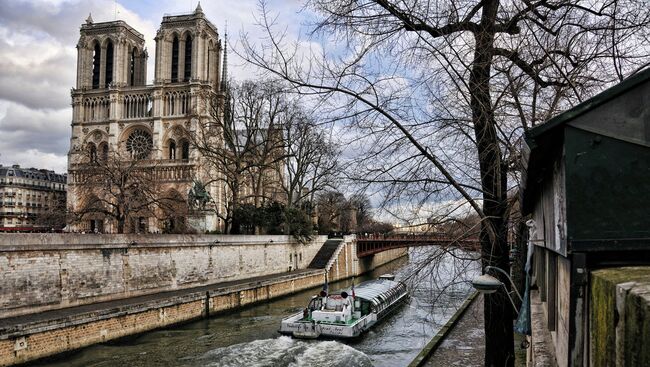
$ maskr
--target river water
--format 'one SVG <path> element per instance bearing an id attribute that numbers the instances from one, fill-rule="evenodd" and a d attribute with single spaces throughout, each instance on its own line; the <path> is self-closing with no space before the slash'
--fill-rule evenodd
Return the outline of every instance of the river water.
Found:
<path id="1" fill-rule="evenodd" d="M 451 254 L 432 248 L 410 249 L 409 257 L 392 262 L 361 278 L 356 278 L 357 283 L 387 273 L 396 274 L 396 279 L 405 281 L 411 289 L 410 302 L 355 341 L 311 341 L 297 340 L 277 334 L 281 318 L 304 308 L 309 300 L 320 289 L 313 289 L 284 298 L 214 317 L 90 347 L 49 362 L 40 362 L 38 366 L 64 367 L 89 366 L 99 367 L 178 366 L 188 367 L 205 366 L 261 367 L 290 366 L 347 366 L 406 366 L 456 310 L 470 292 L 469 281 L 480 271 L 477 263 L 464 254 Z M 331 291 L 349 286 L 350 280 L 330 284 Z"/>

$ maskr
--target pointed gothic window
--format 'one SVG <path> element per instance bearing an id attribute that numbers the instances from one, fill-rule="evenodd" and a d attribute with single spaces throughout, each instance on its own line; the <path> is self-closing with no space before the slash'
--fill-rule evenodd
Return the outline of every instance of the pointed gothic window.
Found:
<path id="1" fill-rule="evenodd" d="M 208 47 L 207 58 L 207 64 L 206 62 L 207 68 L 207 78 L 205 79 L 209 80 L 212 74 L 210 70 L 211 68 L 211 59 L 212 47 L 213 47 L 211 43 Z"/>
<path id="2" fill-rule="evenodd" d="M 107 87 L 113 82 L 113 44 L 110 40 L 107 44 L 106 49 L 106 58 L 105 77 L 106 83 L 105 83 Z"/>
<path id="3" fill-rule="evenodd" d="M 191 35 L 188 34 L 185 40 L 185 45 L 184 68 L 184 81 L 189 81 L 191 77 L 192 59 L 192 39 Z"/>
<path id="4" fill-rule="evenodd" d="M 103 143 L 101 146 L 101 159 L 104 163 L 105 162 L 108 160 L 108 145 L 107 143 Z"/>
<path id="5" fill-rule="evenodd" d="M 172 44 L 172 49 L 171 72 L 171 81 L 174 82 L 178 82 L 178 67 L 179 45 L 179 41 L 178 39 L 175 35 Z"/>
<path id="6" fill-rule="evenodd" d="M 101 49 L 98 43 L 95 43 L 95 45 L 93 53 L 93 58 L 92 81 L 92 89 L 96 89 L 99 88 L 100 78 L 100 65 L 101 53 Z"/>
<path id="7" fill-rule="evenodd" d="M 185 141 L 183 141 L 182 144 L 182 159 L 185 160 L 189 160 L 189 142 Z"/>
<path id="8" fill-rule="evenodd" d="M 131 54 L 130 53 L 129 72 L 129 85 L 131 86 L 135 85 L 135 66 L 136 52 L 136 48 L 133 48 Z"/>
<path id="9" fill-rule="evenodd" d="M 172 160 L 176 159 L 176 145 L 174 141 L 170 141 L 169 146 L 169 159 Z"/>
<path id="10" fill-rule="evenodd" d="M 90 161 L 93 163 L 97 162 L 97 150 L 95 144 L 91 143 L 89 145 L 89 151 Z"/>

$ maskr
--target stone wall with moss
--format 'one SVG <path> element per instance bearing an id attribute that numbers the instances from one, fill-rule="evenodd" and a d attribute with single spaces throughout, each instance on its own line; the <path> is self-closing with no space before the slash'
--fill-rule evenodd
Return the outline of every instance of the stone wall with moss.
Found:
<path id="1" fill-rule="evenodd" d="M 595 367 L 606 366 L 650 366 L 650 267 L 621 267 L 597 270 L 591 273 L 590 305 L 590 330 L 591 338 L 590 357 L 591 365 Z"/>

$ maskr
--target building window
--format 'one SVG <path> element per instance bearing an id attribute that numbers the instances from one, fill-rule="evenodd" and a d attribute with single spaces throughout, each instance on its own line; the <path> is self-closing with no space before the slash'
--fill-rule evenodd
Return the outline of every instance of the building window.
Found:
<path id="1" fill-rule="evenodd" d="M 89 153 L 90 161 L 94 163 L 95 162 L 97 162 L 97 151 L 96 146 L 92 143 L 90 143 L 89 146 Z"/>
<path id="2" fill-rule="evenodd" d="M 172 42 L 172 48 L 171 77 L 171 81 L 174 82 L 178 82 L 178 65 L 179 59 L 178 61 L 179 51 L 179 41 L 176 35 L 174 38 Z"/>
<path id="3" fill-rule="evenodd" d="M 95 43 L 95 45 L 93 53 L 93 58 L 92 81 L 92 89 L 96 89 L 99 88 L 100 78 L 100 67 L 101 53 L 101 49 L 98 43 Z"/>
<path id="4" fill-rule="evenodd" d="M 185 160 L 189 160 L 189 150 L 190 150 L 189 146 L 189 142 L 185 141 L 183 141 L 182 144 L 182 159 Z"/>
<path id="5" fill-rule="evenodd" d="M 176 145 L 174 141 L 172 139 L 169 144 L 169 159 L 173 160 L 176 159 Z"/>
<path id="6" fill-rule="evenodd" d="M 108 160 L 108 145 L 107 143 L 103 143 L 99 146 L 101 147 L 100 152 L 101 150 L 101 160 L 105 162 L 106 161 Z"/>
<path id="7" fill-rule="evenodd" d="M 106 63 L 105 72 L 106 86 L 108 87 L 113 81 L 113 44 L 110 40 L 106 47 Z"/>
<path id="8" fill-rule="evenodd" d="M 95 219 L 90 221 L 90 231 L 93 233 L 102 233 L 103 231 L 103 220 L 99 220 Z"/>
<path id="9" fill-rule="evenodd" d="M 188 34 L 185 40 L 185 45 L 184 68 L 184 81 L 189 81 L 191 77 L 192 57 L 192 39 L 191 35 Z"/>
<path id="10" fill-rule="evenodd" d="M 126 146 L 127 150 L 131 155 L 132 158 L 137 159 L 142 159 L 146 158 L 149 154 L 153 146 L 152 138 L 150 134 L 146 131 L 141 129 L 137 129 L 131 133 L 127 139 Z"/>
<path id="11" fill-rule="evenodd" d="M 146 217 L 138 217 L 137 222 L 137 226 L 136 233 L 145 233 L 147 232 L 146 223 Z"/>
<path id="12" fill-rule="evenodd" d="M 136 50 L 134 47 L 130 55 L 129 66 L 129 85 L 133 86 L 134 84 L 135 86 L 135 66 Z"/>

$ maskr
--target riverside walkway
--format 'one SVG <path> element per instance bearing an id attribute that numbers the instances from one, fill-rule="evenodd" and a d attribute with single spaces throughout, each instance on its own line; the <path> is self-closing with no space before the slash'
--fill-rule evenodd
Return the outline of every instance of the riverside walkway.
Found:
<path id="1" fill-rule="evenodd" d="M 438 332 L 409 365 L 409 367 L 435 367 L 458 366 L 468 367 L 483 366 L 484 354 L 484 337 L 483 296 L 478 293 L 474 293 L 464 302 L 456 312 Z"/>
<path id="2" fill-rule="evenodd" d="M 467 367 L 478 367 L 484 365 L 484 339 L 483 296 L 479 294 L 461 315 L 455 324 L 433 352 L 430 357 L 422 366 L 431 367 L 460 366 Z"/>
<path id="3" fill-rule="evenodd" d="M 457 312 L 409 365 L 409 367 L 445 367 L 449 366 L 478 367 L 484 366 L 485 341 L 484 324 L 484 300 L 482 294 L 478 293 L 474 296 L 470 296 Z M 520 344 L 525 339 L 522 335 L 515 334 L 514 348 L 515 352 L 515 366 L 526 366 L 526 349 L 521 349 Z"/>

